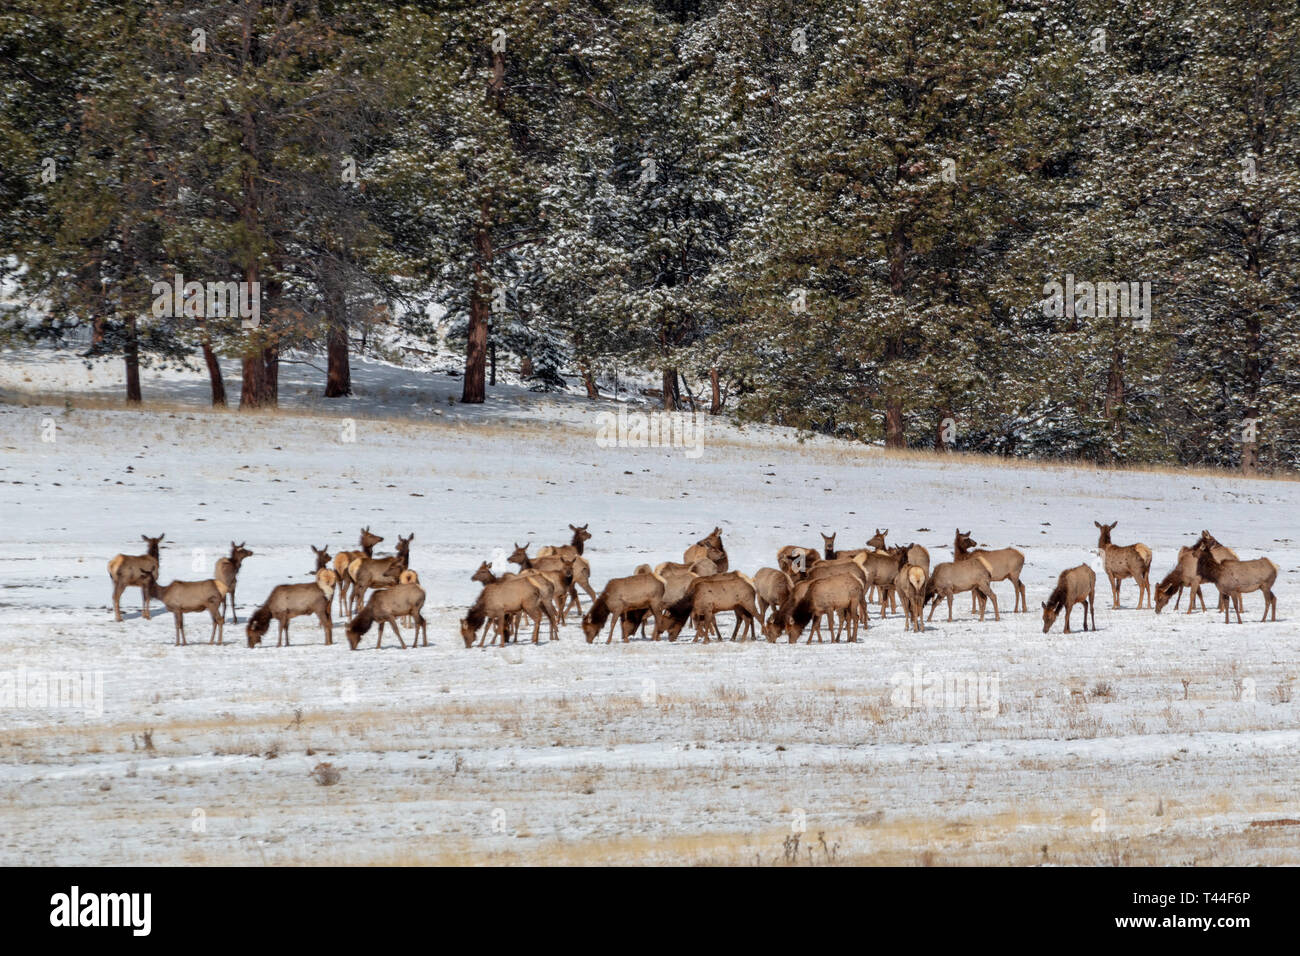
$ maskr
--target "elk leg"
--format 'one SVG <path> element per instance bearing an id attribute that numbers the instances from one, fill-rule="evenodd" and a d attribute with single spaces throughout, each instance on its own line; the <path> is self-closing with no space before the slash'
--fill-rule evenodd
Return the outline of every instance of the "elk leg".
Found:
<path id="1" fill-rule="evenodd" d="M 407 645 L 406 645 L 398 627 L 396 621 L 391 622 L 392 629 L 397 638 L 402 649 L 406 649 Z"/>
<path id="2" fill-rule="evenodd" d="M 239 624 L 237 616 L 235 601 L 235 588 L 233 584 L 227 596 L 229 603 L 232 619 L 235 624 Z"/>
<path id="3" fill-rule="evenodd" d="M 151 620 L 150 602 L 148 585 L 141 586 L 142 596 L 142 616 L 147 620 Z"/>
<path id="4" fill-rule="evenodd" d="M 1064 634 L 1070 633 L 1070 619 L 1072 606 L 1071 602 L 1067 600 L 1065 610 Z M 1086 608 L 1085 610 L 1085 618 L 1086 616 Z"/>
<path id="5" fill-rule="evenodd" d="M 953 619 L 952 615 L 953 601 L 953 594 L 949 593 L 947 596 L 948 612 L 948 620 L 950 623 Z"/>
<path id="6" fill-rule="evenodd" d="M 115 580 L 114 582 L 113 605 L 115 616 L 115 620 L 120 622 L 122 620 L 120 606 L 120 598 L 125 589 L 124 585 Z"/>
<path id="7" fill-rule="evenodd" d="M 1178 609 L 1184 587 L 1180 585 L 1176 593 L 1176 598 L 1174 607 L 1174 611 Z M 1192 605 L 1194 606 L 1195 601 L 1193 595 Z M 1189 614 L 1191 609 L 1189 607 Z"/>

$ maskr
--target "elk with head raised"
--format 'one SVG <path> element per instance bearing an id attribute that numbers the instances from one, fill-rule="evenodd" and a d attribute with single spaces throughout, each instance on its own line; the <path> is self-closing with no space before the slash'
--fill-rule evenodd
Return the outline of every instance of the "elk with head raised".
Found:
<path id="1" fill-rule="evenodd" d="M 159 569 L 159 559 L 160 545 L 166 534 L 161 534 L 156 537 L 140 535 L 147 544 L 147 554 L 132 556 L 118 554 L 108 562 L 108 572 L 113 584 L 113 594 L 112 601 L 116 621 L 121 621 L 120 597 L 127 587 L 140 586 L 142 593 L 142 612 L 144 619 L 150 620 L 149 581 L 151 577 L 156 580 Z"/>
<path id="2" fill-rule="evenodd" d="M 408 568 L 410 546 L 415 536 L 413 532 L 405 537 L 399 536 L 395 555 L 391 557 L 354 559 L 348 566 L 348 575 L 351 582 L 353 613 L 357 613 L 363 605 L 366 591 L 371 588 L 387 587 L 399 583 L 400 573 Z"/>
<path id="3" fill-rule="evenodd" d="M 331 604 L 338 579 L 334 571 L 324 568 L 318 572 L 315 582 L 279 585 L 272 589 L 266 601 L 250 617 L 246 626 L 247 641 L 250 648 L 257 646 L 268 631 L 272 618 L 278 623 L 277 646 L 289 646 L 289 621 L 294 617 L 315 614 L 322 626 L 326 644 L 332 644 Z"/>
<path id="4" fill-rule="evenodd" d="M 339 613 L 346 613 L 352 582 L 348 572 L 349 566 L 358 558 L 372 558 L 374 547 L 384 540 L 383 536 L 374 535 L 368 526 L 361 528 L 359 538 L 360 550 L 342 551 L 337 552 L 333 560 L 333 568 L 338 582 Z"/>
<path id="5" fill-rule="evenodd" d="M 1070 633 L 1070 619 L 1072 607 L 1076 604 L 1083 603 L 1083 630 L 1088 631 L 1089 609 L 1092 615 L 1092 630 L 1096 631 L 1095 610 L 1095 592 L 1096 574 L 1086 563 L 1060 572 L 1057 584 L 1046 602 L 1042 602 L 1043 622 L 1043 633 L 1048 633 L 1061 611 L 1065 611 L 1064 633 Z"/>
<path id="6" fill-rule="evenodd" d="M 1013 613 L 1027 610 L 1027 598 L 1024 586 L 1020 580 L 1020 576 L 1025 560 L 1023 553 L 1013 547 L 994 550 L 973 550 L 977 544 L 968 531 L 963 533 L 957 528 L 953 548 L 955 562 L 976 555 L 984 557 L 991 568 L 991 582 L 998 582 L 1009 579 L 1013 585 L 1014 595 Z M 976 592 L 972 590 L 972 612 L 975 612 Z"/>
<path id="7" fill-rule="evenodd" d="M 1174 609 L 1178 608 L 1184 588 L 1190 588 L 1192 593 L 1187 614 L 1194 612 L 1196 600 L 1200 600 L 1202 612 L 1206 610 L 1199 577 L 1196 572 L 1197 558 L 1195 551 L 1199 539 L 1190 546 L 1180 547 L 1176 564 L 1169 574 L 1156 585 L 1154 590 L 1155 610 L 1160 613 L 1172 596 L 1174 600 Z M 1211 538 L 1211 553 L 1217 561 L 1238 560 L 1238 554 Z M 1218 610 L 1224 610 L 1227 602 L 1226 596 L 1220 594 Z"/>
<path id="8" fill-rule="evenodd" d="M 1214 583 L 1220 594 L 1226 601 L 1221 600 L 1225 617 L 1225 624 L 1229 622 L 1229 600 L 1236 613 L 1238 624 L 1242 622 L 1242 594 L 1258 590 L 1262 592 L 1264 599 L 1264 612 L 1260 622 L 1268 620 L 1271 608 L 1272 620 L 1276 621 L 1277 598 L 1272 589 L 1279 572 L 1278 566 L 1269 558 L 1261 558 L 1246 560 L 1219 560 L 1214 557 L 1213 548 L 1216 543 L 1208 531 L 1202 531 L 1202 537 L 1195 549 L 1197 556 L 1197 575 L 1202 579 Z"/>
<path id="9" fill-rule="evenodd" d="M 218 559 L 213 577 L 225 585 L 227 592 L 226 596 L 229 603 L 233 623 L 238 624 L 235 601 L 236 580 L 243 561 L 248 557 L 253 556 L 254 552 L 246 548 L 246 542 L 236 545 L 232 540 L 230 556 Z"/>
<path id="10" fill-rule="evenodd" d="M 187 644 L 182 617 L 186 613 L 208 611 L 212 619 L 212 631 L 209 643 L 224 644 L 224 607 L 226 588 L 225 583 L 217 579 L 201 581 L 173 581 L 165 587 L 159 587 L 152 571 L 144 570 L 150 598 L 157 598 L 174 615 L 176 632 L 175 645 Z"/>
<path id="11" fill-rule="evenodd" d="M 581 605 L 574 585 L 578 575 L 582 576 L 585 583 L 589 568 L 584 558 L 578 556 L 570 560 L 561 554 L 531 557 L 526 553 L 530 544 L 521 545 L 515 543 L 514 549 L 507 559 L 508 562 L 518 565 L 521 572 L 536 571 L 560 576 L 563 583 L 561 594 L 566 596 L 566 603 L 561 606 L 562 613 L 567 613 L 568 600 L 572 602 L 581 614 Z M 589 587 L 584 583 L 584 589 L 590 591 Z"/>
<path id="12" fill-rule="evenodd" d="M 565 612 L 569 603 L 573 604 L 581 615 L 581 605 L 576 591 L 576 587 L 582 587 L 591 600 L 595 601 L 596 595 L 589 582 L 590 566 L 583 555 L 585 542 L 592 537 L 587 524 L 577 526 L 570 524 L 569 528 L 573 533 L 571 541 L 567 546 L 542 546 L 537 553 L 538 558 L 558 556 L 564 559 L 569 564 L 572 580 L 568 587 L 569 592 L 568 599 L 561 609 L 561 613 Z"/>
<path id="13" fill-rule="evenodd" d="M 346 632 L 351 649 L 356 650 L 362 637 L 376 621 L 379 625 L 376 648 L 382 647 L 382 635 L 385 624 L 390 625 L 402 648 L 407 648 L 398 627 L 398 617 L 411 619 L 415 628 L 412 646 L 419 646 L 422 633 L 424 646 L 428 646 L 427 633 L 427 624 L 421 613 L 426 594 L 417 581 L 410 581 L 374 591 L 366 605 L 348 624 Z"/>
<path id="14" fill-rule="evenodd" d="M 314 574 L 328 567 L 331 561 L 331 556 L 328 551 L 328 544 L 324 547 L 318 549 L 314 546 L 310 546 L 315 556 L 315 566 L 312 573 Z"/>
<path id="15" fill-rule="evenodd" d="M 1146 596 L 1148 608 L 1152 606 L 1149 573 L 1153 553 L 1145 544 L 1139 543 L 1123 546 L 1112 544 L 1111 532 L 1119 522 L 1104 524 L 1094 521 L 1095 526 L 1100 530 L 1098 548 L 1104 560 L 1104 568 L 1111 585 L 1113 597 L 1113 608 L 1119 608 L 1121 582 L 1131 576 L 1139 586 L 1138 609 L 1142 608 L 1142 595 Z"/>
<path id="16" fill-rule="evenodd" d="M 720 527 L 715 527 L 709 534 L 684 551 L 683 562 L 689 565 L 701 559 L 706 559 L 712 562 L 717 569 L 717 573 L 724 573 L 728 570 L 729 560 L 722 542 Z"/>

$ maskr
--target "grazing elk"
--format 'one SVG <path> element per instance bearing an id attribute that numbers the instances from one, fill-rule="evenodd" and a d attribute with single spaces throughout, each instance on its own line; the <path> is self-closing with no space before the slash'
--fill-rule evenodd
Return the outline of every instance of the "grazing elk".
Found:
<path id="1" fill-rule="evenodd" d="M 1238 623 L 1242 623 L 1242 595 L 1259 589 L 1264 598 L 1264 612 L 1260 622 L 1267 620 L 1272 609 L 1272 620 L 1276 621 L 1277 600 L 1272 588 L 1279 572 L 1277 565 L 1267 557 L 1248 560 L 1217 560 L 1213 553 L 1214 541 L 1207 531 L 1202 531 L 1202 537 L 1195 549 L 1197 553 L 1197 573 L 1200 578 L 1214 583 L 1221 596 L 1229 600 L 1236 613 Z M 1226 600 L 1222 602 L 1225 618 L 1225 623 L 1229 623 L 1229 608 Z"/>
<path id="2" fill-rule="evenodd" d="M 1043 633 L 1048 633 L 1061 611 L 1065 611 L 1064 633 L 1071 633 L 1070 620 L 1072 606 L 1083 603 L 1083 628 L 1085 632 L 1089 630 L 1088 619 L 1090 607 L 1092 616 L 1092 630 L 1096 631 L 1095 610 L 1095 594 L 1096 574 L 1086 563 L 1060 572 L 1056 586 L 1046 602 L 1042 602 L 1043 624 Z"/>
<path id="3" fill-rule="evenodd" d="M 1201 581 L 1196 571 L 1197 557 L 1195 546 L 1189 547 L 1180 547 L 1176 566 L 1154 587 L 1154 608 L 1158 615 L 1171 599 L 1175 597 L 1175 610 L 1177 609 L 1184 589 L 1189 589 L 1191 593 L 1187 614 L 1193 613 L 1199 598 L 1202 611 L 1207 610 L 1200 585 Z"/>
<path id="4" fill-rule="evenodd" d="M 542 616 L 549 618 L 554 631 L 555 621 L 551 608 L 542 598 L 541 593 L 535 584 L 522 576 L 515 576 L 485 585 L 475 603 L 460 622 L 461 634 L 467 649 L 473 646 L 479 628 L 490 620 L 496 625 L 496 634 L 492 643 L 499 638 L 503 646 L 508 640 L 508 619 L 515 614 L 527 614 L 534 622 L 533 644 L 538 643 Z M 484 627 L 480 648 L 487 642 L 489 628 Z"/>
<path id="5" fill-rule="evenodd" d="M 979 555 L 986 559 L 991 569 L 991 582 L 998 582 L 1009 579 L 1013 585 L 1014 593 L 1013 613 L 1028 610 L 1026 592 L 1020 578 L 1025 559 L 1023 553 L 1013 547 L 994 550 L 971 550 L 977 546 L 969 531 L 964 533 L 957 529 L 953 544 L 954 560 L 959 561 L 970 556 Z M 976 592 L 972 591 L 972 612 L 975 612 Z"/>
<path id="6" fill-rule="evenodd" d="M 625 624 L 627 612 L 633 610 L 647 610 L 655 617 L 655 640 L 660 632 L 659 622 L 666 582 L 663 577 L 653 573 L 610 579 L 592 604 L 591 608 L 582 619 L 582 629 L 588 643 L 592 643 L 608 619 L 610 623 L 606 644 L 611 643 L 616 623 Z M 622 627 L 622 640 L 628 642 L 629 634 L 627 627 Z"/>
<path id="7" fill-rule="evenodd" d="M 359 612 L 364 603 L 366 591 L 371 588 L 387 587 L 398 583 L 401 572 L 408 568 L 410 546 L 415 536 L 413 532 L 408 536 L 399 538 L 395 556 L 376 558 L 364 557 L 354 559 L 347 568 L 352 594 L 351 601 L 354 614 Z"/>
<path id="8" fill-rule="evenodd" d="M 166 534 L 155 537 L 140 535 L 147 544 L 147 551 L 145 555 L 131 556 L 118 554 L 108 562 L 108 572 L 113 584 L 113 605 L 116 621 L 121 621 L 120 597 L 127 587 L 140 586 L 142 593 L 142 614 L 145 620 L 150 620 L 150 603 L 148 581 L 151 575 L 155 580 L 159 570 L 159 559 L 160 545 Z"/>
<path id="9" fill-rule="evenodd" d="M 1139 586 L 1138 609 L 1142 608 L 1142 595 L 1146 595 L 1148 608 L 1152 606 L 1149 573 L 1153 552 L 1144 544 L 1140 543 L 1124 546 L 1114 545 L 1111 540 L 1111 531 L 1118 525 L 1117 521 L 1107 525 L 1094 521 L 1095 526 L 1100 529 L 1098 548 L 1104 559 L 1104 568 L 1111 585 L 1113 596 L 1113 608 L 1119 609 L 1121 581 L 1131 576 Z"/>
<path id="10" fill-rule="evenodd" d="M 228 599 L 233 623 L 238 624 L 235 600 L 236 583 L 237 575 L 242 565 L 243 560 L 255 554 L 246 548 L 246 542 L 236 545 L 232 540 L 230 556 L 219 559 L 216 564 L 214 574 L 214 579 L 220 581 L 226 586 Z"/>
<path id="11" fill-rule="evenodd" d="M 774 610 L 787 601 L 795 586 L 793 580 L 786 572 L 773 568 L 762 568 L 753 576 L 760 626 L 766 625 L 769 609 Z"/>
<path id="12" fill-rule="evenodd" d="M 862 588 L 863 596 L 855 612 L 858 622 L 865 624 L 869 622 L 868 602 L 866 596 L 875 579 L 875 575 L 881 573 L 880 568 L 867 568 L 872 555 L 860 553 L 851 558 L 838 558 L 820 561 L 809 569 L 802 580 L 811 581 L 842 575 L 849 575 L 859 582 Z"/>
<path id="13" fill-rule="evenodd" d="M 925 628 L 923 619 L 924 607 L 924 596 L 927 574 L 925 568 L 908 563 L 897 572 L 892 587 L 905 612 L 905 631 L 910 628 L 918 632 L 923 632 Z"/>
<path id="14" fill-rule="evenodd" d="M 152 571 L 146 570 L 147 587 L 150 598 L 157 598 L 174 615 L 176 632 L 175 645 L 187 644 L 182 617 L 186 613 L 208 611 L 212 619 L 212 631 L 209 643 L 224 644 L 224 605 L 226 594 L 226 587 L 223 581 L 215 579 L 200 581 L 174 581 L 165 587 L 159 587 Z"/>
<path id="15" fill-rule="evenodd" d="M 823 643 L 820 624 L 822 616 L 826 616 L 832 631 L 832 643 L 838 642 L 841 633 L 847 626 L 849 643 L 857 641 L 858 608 L 865 598 L 865 589 L 857 578 L 849 574 L 841 574 L 802 582 L 797 585 L 789 601 L 776 612 L 764 627 L 764 633 L 769 642 L 775 642 L 782 632 L 786 633 L 790 643 L 796 643 L 805 626 L 811 622 L 807 644 L 816 635 L 818 642 Z M 835 618 L 838 613 L 840 620 L 839 626 L 835 628 Z"/>
<path id="16" fill-rule="evenodd" d="M 537 589 L 543 601 L 549 605 L 562 625 L 565 621 L 565 580 L 559 573 L 551 571 L 530 570 L 517 573 L 506 572 L 499 576 L 494 573 L 489 562 L 483 561 L 470 579 L 485 585 L 518 578 L 529 582 Z M 519 614 L 514 614 L 507 617 L 507 640 L 513 631 Z M 558 640 L 558 633 L 554 621 L 551 622 L 550 640 Z"/>
<path id="17" fill-rule="evenodd" d="M 356 650 L 362 637 L 376 621 L 379 625 L 376 648 L 382 647 L 382 635 L 385 624 L 390 625 L 402 648 L 407 648 L 397 625 L 398 617 L 411 619 L 415 628 L 412 646 L 419 646 L 422 633 L 424 646 L 428 646 L 427 633 L 427 624 L 421 613 L 426 594 L 417 582 L 406 582 L 390 587 L 376 590 L 360 613 L 349 622 L 346 633 L 351 649 Z"/>
<path id="18" fill-rule="evenodd" d="M 996 621 L 1000 619 L 996 596 L 990 586 L 992 570 L 987 560 L 979 554 L 959 561 L 939 563 L 934 569 L 925 587 L 924 600 L 931 605 L 926 621 L 931 620 L 940 600 L 946 597 L 948 606 L 948 620 L 952 621 L 953 596 L 957 593 L 974 590 L 993 603 Z M 985 603 L 981 600 L 979 610 L 979 620 L 983 621 L 986 609 Z"/>
<path id="19" fill-rule="evenodd" d="M 685 550 L 683 558 L 684 563 L 689 564 L 704 559 L 711 561 L 715 566 L 718 573 L 724 573 L 728 571 L 729 560 L 722 542 L 720 527 L 715 527 L 711 533 Z"/>
<path id="20" fill-rule="evenodd" d="M 315 614 L 321 624 L 327 645 L 332 643 L 331 605 L 338 578 L 333 570 L 319 570 L 315 582 L 279 585 L 272 589 L 265 603 L 257 609 L 249 619 L 245 630 L 249 648 L 257 646 L 268 631 L 272 618 L 278 622 L 277 646 L 289 646 L 289 621 L 294 617 Z"/>
<path id="21" fill-rule="evenodd" d="M 341 551 L 336 554 L 333 561 L 333 568 L 338 580 L 339 613 L 346 613 L 352 582 L 348 574 L 348 569 L 352 562 L 360 558 L 372 558 L 374 547 L 383 541 L 383 537 L 371 533 L 368 526 L 361 528 L 359 539 L 361 551 Z"/>
<path id="22" fill-rule="evenodd" d="M 687 620 L 692 622 L 695 632 L 694 640 L 708 642 L 712 633 L 722 640 L 716 621 L 716 614 L 728 611 L 735 613 L 735 625 L 730 639 L 735 640 L 743 623 L 745 628 L 742 640 L 755 637 L 754 619 L 759 615 L 755 604 L 756 592 L 754 581 L 740 571 L 730 571 L 692 581 L 684 594 L 670 605 L 665 602 L 656 627 L 656 640 L 660 631 L 667 631 L 670 640 L 675 641 Z"/>

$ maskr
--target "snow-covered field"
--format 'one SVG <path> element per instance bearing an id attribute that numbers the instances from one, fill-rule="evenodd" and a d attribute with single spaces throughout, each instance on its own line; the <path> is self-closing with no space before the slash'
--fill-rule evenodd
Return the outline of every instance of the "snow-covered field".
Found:
<path id="1" fill-rule="evenodd" d="M 679 448 L 615 448 L 597 440 L 605 405 L 502 386 L 481 409 L 449 404 L 459 379 L 367 362 L 356 367 L 357 398 L 332 404 L 313 397 L 321 376 L 303 365 L 283 370 L 284 415 L 212 413 L 200 376 L 146 377 L 145 394 L 173 404 L 136 411 L 63 404 L 62 393 L 114 395 L 114 375 L 30 352 L 0 354 L 0 744 L 0 863 L 179 864 L 506 862 L 802 863 L 1300 863 L 1300 707 L 1292 698 L 1300 648 L 1295 586 L 1300 569 L 1300 483 L 1144 472 L 1113 472 L 884 455 L 870 448 L 709 423 L 698 458 Z M 672 559 L 718 524 L 734 567 L 756 571 L 784 544 L 820 545 L 819 531 L 838 530 L 840 547 L 859 547 L 878 526 L 895 542 L 919 541 L 942 561 L 958 525 L 982 543 L 1023 549 L 1031 612 L 977 622 L 964 595 L 951 624 L 941 609 L 923 634 L 904 633 L 900 617 L 877 620 L 857 644 L 586 642 L 572 620 L 557 643 L 465 650 L 456 623 L 478 590 L 469 574 L 516 543 L 564 543 L 569 522 L 591 525 L 588 553 L 596 586 L 645 562 Z M 1247 558 L 1267 553 L 1279 566 L 1279 621 L 1259 624 L 1260 595 L 1247 596 L 1250 623 L 1226 625 L 1214 614 L 1137 611 L 1131 581 L 1114 611 L 1102 578 L 1097 633 L 1042 634 L 1039 606 L 1061 568 L 1096 560 L 1096 520 L 1118 521 L 1115 540 L 1151 545 L 1157 581 L 1203 527 Z M 292 648 L 246 647 L 242 621 L 275 583 L 309 580 L 314 546 L 353 547 L 362 524 L 385 536 L 382 552 L 413 530 L 412 562 L 429 593 L 430 647 L 348 650 L 339 619 L 332 647 L 309 618 L 295 621 Z M 163 531 L 162 580 L 204 578 L 233 538 L 254 550 L 238 581 L 239 616 L 223 646 L 208 646 L 206 616 L 189 617 L 190 646 L 174 647 L 172 619 L 155 602 L 152 622 L 140 618 L 138 588 L 124 596 L 125 621 L 112 621 L 106 561 Z M 972 675 L 980 696 L 907 707 L 898 690 L 943 675 Z M 81 707 L 39 699 L 58 671 L 89 675 Z M 325 762 L 338 774 L 330 786 L 311 772 Z M 1009 612 L 1011 587 L 994 585 Z M 19 394 L 61 394 L 44 403 Z"/>

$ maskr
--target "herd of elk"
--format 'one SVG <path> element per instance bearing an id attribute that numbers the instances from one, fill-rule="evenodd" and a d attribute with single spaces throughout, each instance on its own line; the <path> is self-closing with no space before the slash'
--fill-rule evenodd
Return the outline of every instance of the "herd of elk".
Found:
<path id="1" fill-rule="evenodd" d="M 869 602 L 878 600 L 881 619 L 903 608 L 904 629 L 922 633 L 945 597 L 952 622 L 954 595 L 969 591 L 980 622 L 991 600 L 996 621 L 1002 619 L 992 583 L 1009 579 L 1015 592 L 1014 612 L 1027 611 L 1023 553 L 1015 548 L 979 549 L 970 531 L 955 531 L 952 560 L 930 568 L 930 554 L 919 544 L 887 546 L 888 529 L 878 529 L 863 548 L 837 550 L 835 533 L 822 533 L 822 550 L 789 544 L 776 551 L 776 567 L 761 567 L 753 577 L 731 568 L 719 527 L 684 550 L 683 560 L 640 565 L 631 576 L 611 578 L 598 595 L 591 587 L 584 545 L 592 537 L 587 525 L 572 525 L 569 544 L 540 548 L 534 557 L 518 543 L 508 558 L 520 571 L 497 573 L 485 560 L 471 577 L 484 588 L 460 624 L 465 647 L 518 640 L 519 621 L 526 617 L 533 622 L 532 643 L 538 642 L 543 617 L 554 641 L 571 605 L 577 607 L 588 644 L 608 626 L 607 645 L 618 628 L 624 642 L 653 623 L 652 640 L 676 640 L 689 622 L 696 641 L 722 640 L 717 614 L 734 613 L 731 640 L 798 638 L 808 629 L 807 643 L 823 643 L 823 620 L 833 642 L 858 640 L 860 628 L 870 627 Z M 246 622 L 248 647 L 260 645 L 273 619 L 279 624 L 277 646 L 289 645 L 289 622 L 297 616 L 316 615 L 328 644 L 332 644 L 334 595 L 340 593 L 340 610 L 350 611 L 346 634 L 352 650 L 377 621 L 377 648 L 388 624 L 404 649 L 408 646 L 398 626 L 415 628 L 411 646 L 428 646 L 427 623 L 422 613 L 426 596 L 417 573 L 409 567 L 412 534 L 399 537 L 395 555 L 375 557 L 372 549 L 385 539 L 362 527 L 357 552 L 314 547 L 313 581 L 277 585 Z M 1259 590 L 1264 598 L 1263 620 L 1276 620 L 1278 566 L 1266 557 L 1243 560 L 1204 530 L 1192 546 L 1180 548 L 1174 569 L 1153 590 L 1149 580 L 1152 552 L 1145 544 L 1115 545 L 1110 536 L 1117 523 L 1093 522 L 1100 532 L 1098 545 L 1117 609 L 1121 581 L 1132 576 L 1139 586 L 1138 607 L 1153 607 L 1157 613 L 1187 589 L 1190 612 L 1207 609 L 1200 585 L 1214 583 L 1226 624 L 1233 610 L 1242 622 L 1242 595 Z M 117 555 L 108 563 L 115 619 L 121 621 L 120 597 L 127 586 L 142 588 L 142 616 L 148 620 L 154 598 L 175 615 L 176 645 L 186 644 L 183 615 L 207 611 L 213 623 L 209 643 L 223 644 L 226 606 L 237 624 L 235 589 L 242 563 L 255 552 L 232 540 L 230 554 L 219 559 L 210 580 L 158 582 L 162 536 L 144 538 L 146 555 Z M 1048 600 L 1042 603 L 1045 634 L 1063 610 L 1068 634 L 1073 605 L 1084 606 L 1084 630 L 1096 630 L 1096 574 L 1088 565 L 1063 570 Z M 583 615 L 575 584 L 588 591 L 592 607 Z"/>

